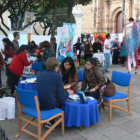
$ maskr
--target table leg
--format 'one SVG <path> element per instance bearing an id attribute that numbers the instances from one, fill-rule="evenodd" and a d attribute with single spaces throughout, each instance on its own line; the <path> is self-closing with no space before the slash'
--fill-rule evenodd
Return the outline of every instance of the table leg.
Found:
<path id="1" fill-rule="evenodd" d="M 82 131 L 83 127 L 84 126 L 80 126 L 80 131 Z"/>

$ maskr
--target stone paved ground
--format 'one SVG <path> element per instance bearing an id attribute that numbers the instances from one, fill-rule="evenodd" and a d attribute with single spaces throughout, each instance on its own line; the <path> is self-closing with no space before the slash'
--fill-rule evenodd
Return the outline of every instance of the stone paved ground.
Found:
<path id="1" fill-rule="evenodd" d="M 81 132 L 79 128 L 74 127 L 65 129 L 65 135 L 63 138 L 61 135 L 61 131 L 60 127 L 58 127 L 51 133 L 47 139 L 50 140 L 140 140 L 140 110 L 139 106 L 140 100 L 140 82 L 139 84 L 140 78 L 140 68 L 137 75 L 136 76 L 132 70 L 132 78 L 131 99 L 131 108 L 132 116 L 130 116 L 126 113 L 115 109 L 113 111 L 112 121 L 109 121 L 109 114 L 108 109 L 99 113 L 100 118 L 100 122 L 95 125 L 85 128 L 84 128 Z M 15 136 L 17 132 L 17 116 L 16 114 L 16 119 L 12 120 L 10 120 L 0 121 L 0 125 L 6 132 L 10 140 L 16 140 Z M 111 75 L 111 71 L 114 70 L 125 72 L 126 68 L 118 66 L 112 66 L 110 69 L 110 73 L 106 74 L 110 77 Z M 34 140 L 34 138 L 24 133 L 23 133 L 19 139 L 20 140 Z M 117 87 L 118 90 L 124 92 L 128 90 Z M 124 103 L 118 103 L 122 106 L 127 105 Z M 35 129 L 31 127 L 32 131 L 35 132 L 37 131 Z M 3 73 L 3 81 L 5 81 L 5 78 Z"/>

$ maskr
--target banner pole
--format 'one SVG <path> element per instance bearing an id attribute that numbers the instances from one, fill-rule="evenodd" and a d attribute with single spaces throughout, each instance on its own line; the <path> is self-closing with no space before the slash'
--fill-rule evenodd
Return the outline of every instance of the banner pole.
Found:
<path id="1" fill-rule="evenodd" d="M 30 44 L 31 40 L 31 33 L 28 33 L 28 41 Z"/>

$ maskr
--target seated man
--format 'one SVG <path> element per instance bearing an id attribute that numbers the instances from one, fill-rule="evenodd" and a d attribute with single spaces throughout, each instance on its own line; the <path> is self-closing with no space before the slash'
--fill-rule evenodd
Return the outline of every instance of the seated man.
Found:
<path id="1" fill-rule="evenodd" d="M 58 73 L 59 69 L 59 62 L 56 58 L 52 57 L 47 59 L 46 64 L 47 71 L 42 73 L 41 74 L 38 78 L 37 81 L 37 90 L 40 103 L 40 109 L 43 110 L 51 109 L 56 108 L 65 101 L 68 97 L 68 93 L 70 94 L 72 93 L 71 90 L 69 90 L 65 91 L 64 88 L 63 82 L 61 77 Z"/>

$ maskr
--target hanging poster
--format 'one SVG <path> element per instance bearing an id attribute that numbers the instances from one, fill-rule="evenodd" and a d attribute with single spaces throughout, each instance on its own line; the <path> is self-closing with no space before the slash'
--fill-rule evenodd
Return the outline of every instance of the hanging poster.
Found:
<path id="1" fill-rule="evenodd" d="M 73 45 L 74 31 L 75 24 L 68 23 L 64 23 L 62 28 L 61 39 L 58 50 L 58 59 L 61 63 L 65 57 L 69 56 L 73 58 Z"/>
<path id="2" fill-rule="evenodd" d="M 104 42 L 106 38 L 106 33 L 104 32 L 100 32 L 98 33 L 94 33 L 94 39 L 95 41 L 97 37 L 98 38 L 100 43 L 101 43 L 102 47 L 104 44 Z"/>
<path id="3" fill-rule="evenodd" d="M 27 25 L 34 20 L 34 13 L 32 12 L 25 12 L 24 26 Z M 30 33 L 32 33 L 33 24 L 29 26 L 23 30 L 23 32 Z"/>

